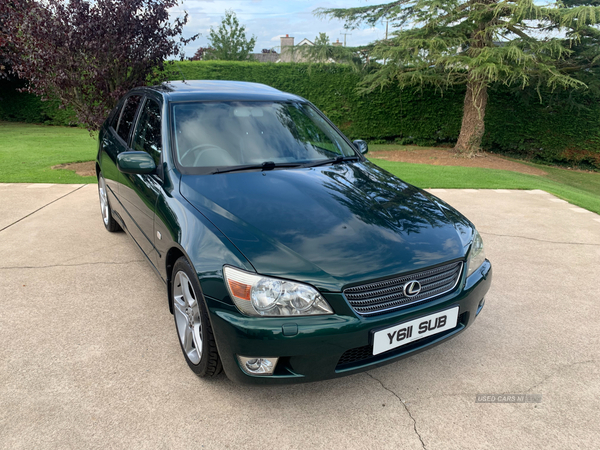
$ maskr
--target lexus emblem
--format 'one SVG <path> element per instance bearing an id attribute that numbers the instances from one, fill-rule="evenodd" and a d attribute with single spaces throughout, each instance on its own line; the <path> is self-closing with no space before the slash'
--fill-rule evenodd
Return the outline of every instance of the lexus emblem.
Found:
<path id="1" fill-rule="evenodd" d="M 404 284 L 403 289 L 405 296 L 409 297 L 413 297 L 419 294 L 421 290 L 421 284 L 417 281 L 415 279 Z"/>

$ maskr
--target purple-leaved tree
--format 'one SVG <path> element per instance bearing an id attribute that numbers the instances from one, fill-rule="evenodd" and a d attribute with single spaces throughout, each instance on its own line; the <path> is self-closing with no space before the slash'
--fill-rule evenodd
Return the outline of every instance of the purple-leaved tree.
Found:
<path id="1" fill-rule="evenodd" d="M 204 60 L 207 54 L 208 53 L 212 50 L 215 50 L 210 47 L 200 47 L 190 59 L 192 61 L 197 61 Z"/>
<path id="2" fill-rule="evenodd" d="M 29 0 L 0 0 L 0 79 L 8 77 L 14 61 L 18 54 L 15 50 L 14 40 L 18 35 L 14 32 L 18 29 L 17 24 L 22 22 Z"/>
<path id="3" fill-rule="evenodd" d="M 183 27 L 187 22 L 187 13 L 182 17 L 170 20 L 169 9 L 179 4 L 179 0 L 45 0 L 37 2 L 30 1 L 21 19 L 11 30 L 13 48 L 12 71 L 20 78 L 28 81 L 28 91 L 47 97 L 58 98 L 62 105 L 73 108 L 78 120 L 90 130 L 97 130 L 120 97 L 133 87 L 147 84 L 150 79 L 154 82 L 166 79 L 165 62 L 167 57 L 179 55 L 186 41 L 181 36 Z"/>

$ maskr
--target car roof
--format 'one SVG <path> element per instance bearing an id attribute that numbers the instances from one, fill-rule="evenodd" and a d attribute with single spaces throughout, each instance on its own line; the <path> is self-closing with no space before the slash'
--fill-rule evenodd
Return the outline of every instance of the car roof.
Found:
<path id="1" fill-rule="evenodd" d="M 303 98 L 289 93 L 284 92 L 263 84 L 247 82 L 220 80 L 187 80 L 183 81 L 170 81 L 159 85 L 146 88 L 158 92 L 170 102 L 202 101 L 305 101 Z"/>

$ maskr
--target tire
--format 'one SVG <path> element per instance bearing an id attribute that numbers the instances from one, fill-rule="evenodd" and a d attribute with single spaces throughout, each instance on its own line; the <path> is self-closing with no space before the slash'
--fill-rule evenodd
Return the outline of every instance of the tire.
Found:
<path id="1" fill-rule="evenodd" d="M 116 232 L 122 230 L 118 223 L 114 220 L 111 207 L 108 199 L 106 183 L 101 171 L 98 176 L 98 190 L 102 217 L 105 228 L 110 232 Z"/>
<path id="2" fill-rule="evenodd" d="M 204 299 L 202 295 L 197 275 L 185 258 L 181 257 L 176 262 L 174 266 L 171 279 L 170 300 L 173 306 L 175 325 L 181 349 L 188 365 L 195 374 L 200 377 L 210 377 L 218 375 L 222 371 L 222 367 Z"/>

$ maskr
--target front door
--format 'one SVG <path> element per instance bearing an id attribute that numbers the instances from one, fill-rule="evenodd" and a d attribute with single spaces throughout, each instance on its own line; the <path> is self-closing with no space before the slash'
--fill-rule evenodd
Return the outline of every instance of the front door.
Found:
<path id="1" fill-rule="evenodd" d="M 120 196 L 129 216 L 131 225 L 127 226 L 129 231 L 152 264 L 156 265 L 157 255 L 154 243 L 155 236 L 154 219 L 156 203 L 162 188 L 162 182 L 158 174 L 129 174 L 121 173 L 122 179 L 120 189 Z M 138 151 L 144 151 L 150 154 L 153 158 L 157 167 L 161 165 L 162 142 L 161 137 L 161 107 L 159 101 L 146 96 L 134 130 L 131 142 L 131 150 Z"/>

